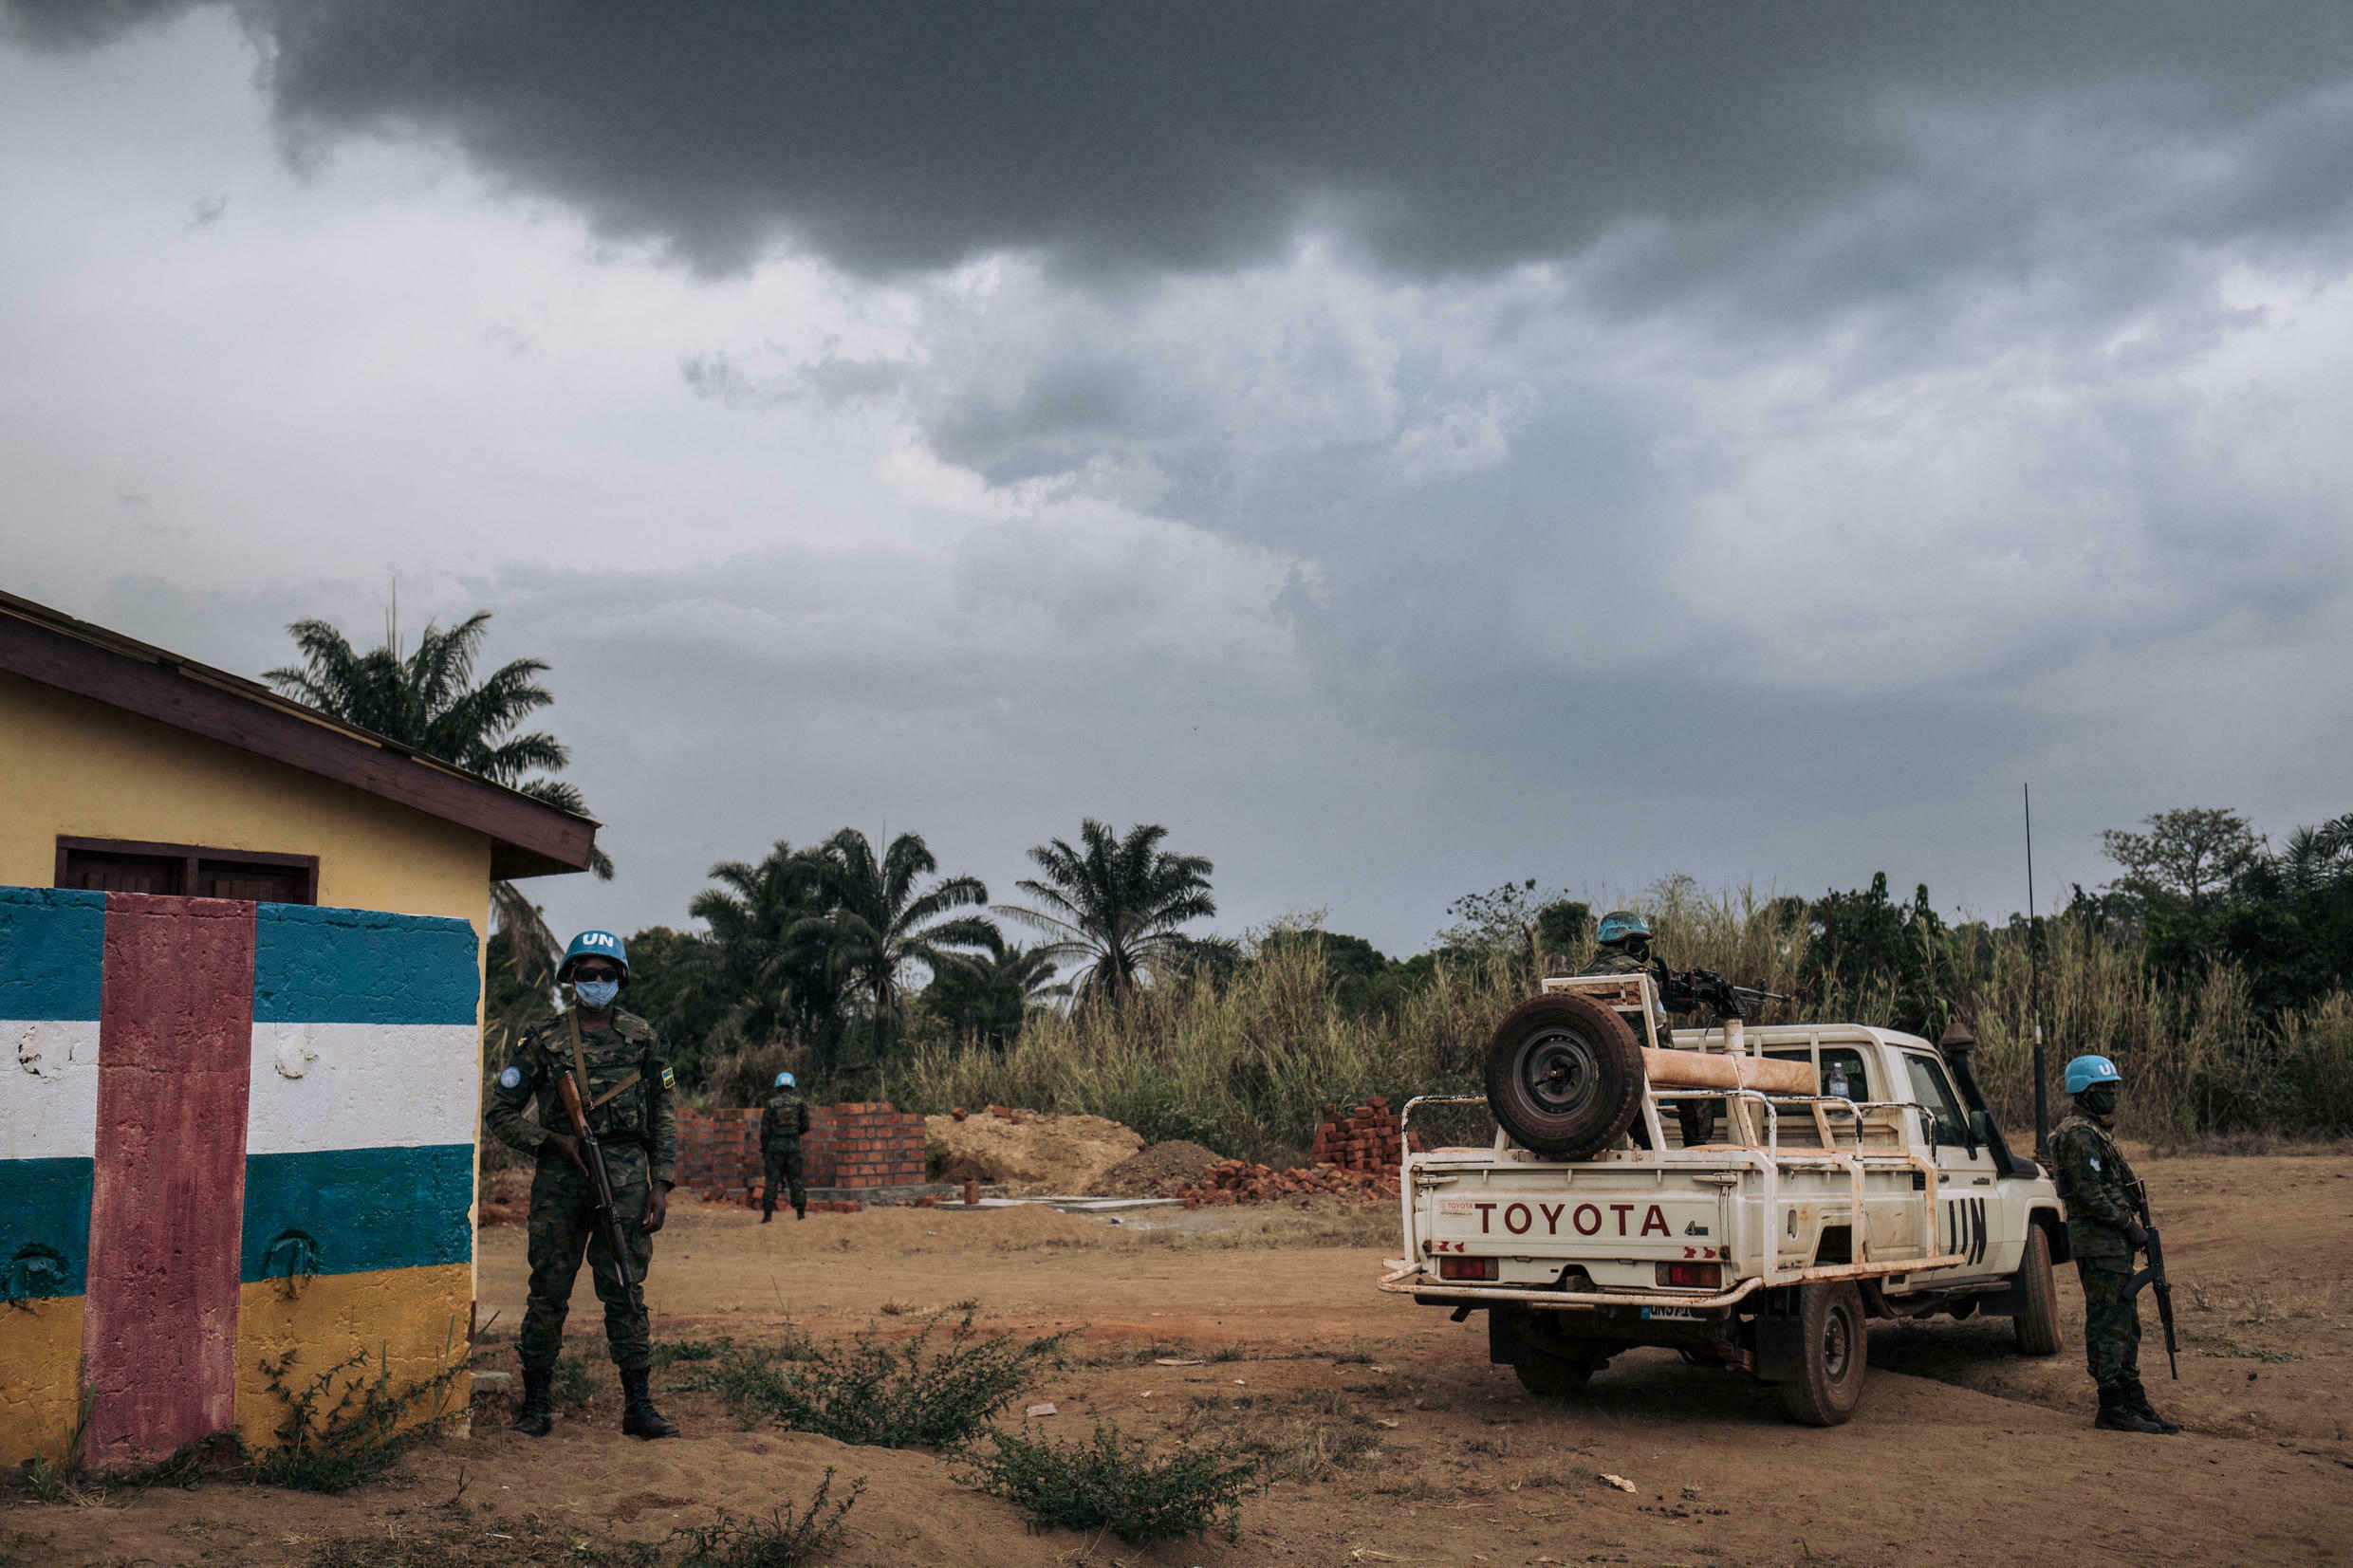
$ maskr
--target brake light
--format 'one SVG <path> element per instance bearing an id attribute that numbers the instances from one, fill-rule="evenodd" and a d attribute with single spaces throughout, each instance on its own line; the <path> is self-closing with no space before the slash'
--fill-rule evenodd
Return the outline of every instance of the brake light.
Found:
<path id="1" fill-rule="evenodd" d="M 1481 1258 L 1447 1256 L 1440 1259 L 1440 1276 L 1442 1280 L 1479 1281 L 1496 1281 L 1499 1277 L 1498 1260 L 1493 1258 Z"/>
<path id="2" fill-rule="evenodd" d="M 1668 1288 L 1714 1290 L 1720 1287 L 1721 1264 L 1711 1263 L 1660 1263 L 1657 1264 L 1657 1282 L 1659 1286 Z"/>

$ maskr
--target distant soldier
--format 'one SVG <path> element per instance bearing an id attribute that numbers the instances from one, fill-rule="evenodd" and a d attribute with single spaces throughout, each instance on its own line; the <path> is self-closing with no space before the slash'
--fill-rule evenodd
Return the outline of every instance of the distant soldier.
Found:
<path id="1" fill-rule="evenodd" d="M 1655 981 L 1661 967 L 1650 951 L 1652 933 L 1644 918 L 1635 912 L 1620 910 L 1605 913 L 1599 926 L 1595 957 L 1581 973 L 1588 975 L 1652 973 Z M 1675 1102 L 1685 1148 L 1710 1142 L 1721 1101 L 1684 1099 Z M 1662 1046 L 1670 1044 L 1671 1024 L 1660 1003 L 1654 1022 Z M 1637 1043 L 1643 1043 L 1637 1029 Z"/>
<path id="2" fill-rule="evenodd" d="M 550 1390 L 577 1271 L 584 1249 L 604 1311 L 606 1338 L 625 1393 L 622 1431 L 640 1438 L 675 1437 L 679 1430 L 655 1410 L 649 1393 L 650 1343 L 593 1217 L 594 1188 L 555 1086 L 566 1073 L 575 1076 L 591 1131 L 603 1152 L 618 1214 L 630 1232 L 631 1274 L 642 1282 L 676 1176 L 675 1081 L 653 1027 L 614 1005 L 629 976 L 624 945 L 611 932 L 590 930 L 572 939 L 557 974 L 573 987 L 573 1006 L 524 1033 L 491 1097 L 488 1125 L 503 1142 L 537 1155 L 528 1224 L 529 1291 L 518 1346 L 525 1394 L 514 1427 L 536 1438 L 551 1430 Z M 524 1120 L 523 1111 L 536 1104 L 537 1123 Z"/>
<path id="3" fill-rule="evenodd" d="M 2067 1214 L 2068 1240 L 2085 1301 L 2085 1341 L 2089 1373 L 2098 1387 L 2100 1407 L 2095 1424 L 2099 1429 L 2143 1433 L 2172 1433 L 2181 1429 L 2154 1411 L 2138 1374 L 2138 1354 L 2140 1332 L 2137 1301 L 2130 1291 L 2134 1253 L 2148 1244 L 2148 1233 L 2139 1222 L 2135 1174 L 2114 1136 L 2112 1125 L 2121 1077 L 2106 1057 L 2082 1056 L 2067 1063 L 2064 1086 L 2074 1097 L 2075 1110 L 2050 1135 L 2054 1179 Z"/>
<path id="4" fill-rule="evenodd" d="M 797 1219 L 806 1220 L 806 1203 L 800 1142 L 810 1127 L 810 1109 L 798 1094 L 794 1074 L 780 1072 L 763 1106 L 761 1139 L 766 1167 L 762 1224 L 772 1222 L 780 1179 L 788 1183 L 790 1201 Z"/>

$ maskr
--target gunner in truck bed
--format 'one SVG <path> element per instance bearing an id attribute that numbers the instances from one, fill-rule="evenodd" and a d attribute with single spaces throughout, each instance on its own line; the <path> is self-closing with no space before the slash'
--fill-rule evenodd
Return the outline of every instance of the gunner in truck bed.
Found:
<path id="1" fill-rule="evenodd" d="M 1603 915 L 1598 931 L 1596 955 L 1580 973 L 1591 975 L 1621 974 L 1653 971 L 1656 962 L 1650 950 L 1652 933 L 1645 919 L 1635 912 L 1621 910 Z M 1685 1148 L 1709 1142 L 1722 1102 L 1684 1100 L 1675 1103 Z M 1656 1021 L 1660 1044 L 1667 1044 L 1671 1025 L 1662 1009 Z"/>

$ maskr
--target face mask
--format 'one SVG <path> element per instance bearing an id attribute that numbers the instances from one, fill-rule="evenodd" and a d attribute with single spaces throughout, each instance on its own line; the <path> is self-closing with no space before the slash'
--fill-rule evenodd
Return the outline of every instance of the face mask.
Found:
<path id="1" fill-rule="evenodd" d="M 610 1006 L 617 998 L 621 987 L 620 981 L 575 981 L 573 987 L 578 1002 L 586 1008 L 598 1010 Z"/>
<path id="2" fill-rule="evenodd" d="M 2104 1117 L 2114 1114 L 2118 1101 L 2117 1086 L 2113 1084 L 2099 1084 L 2085 1090 L 2081 1097 L 2085 1107 L 2095 1115 Z"/>

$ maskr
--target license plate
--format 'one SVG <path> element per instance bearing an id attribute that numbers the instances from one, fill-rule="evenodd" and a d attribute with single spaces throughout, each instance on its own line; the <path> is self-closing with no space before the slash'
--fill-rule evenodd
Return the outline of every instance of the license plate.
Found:
<path id="1" fill-rule="evenodd" d="M 1680 1306 L 1645 1306 L 1640 1309 L 1640 1318 L 1645 1320 L 1698 1320 L 1701 1315 L 1693 1308 Z"/>

